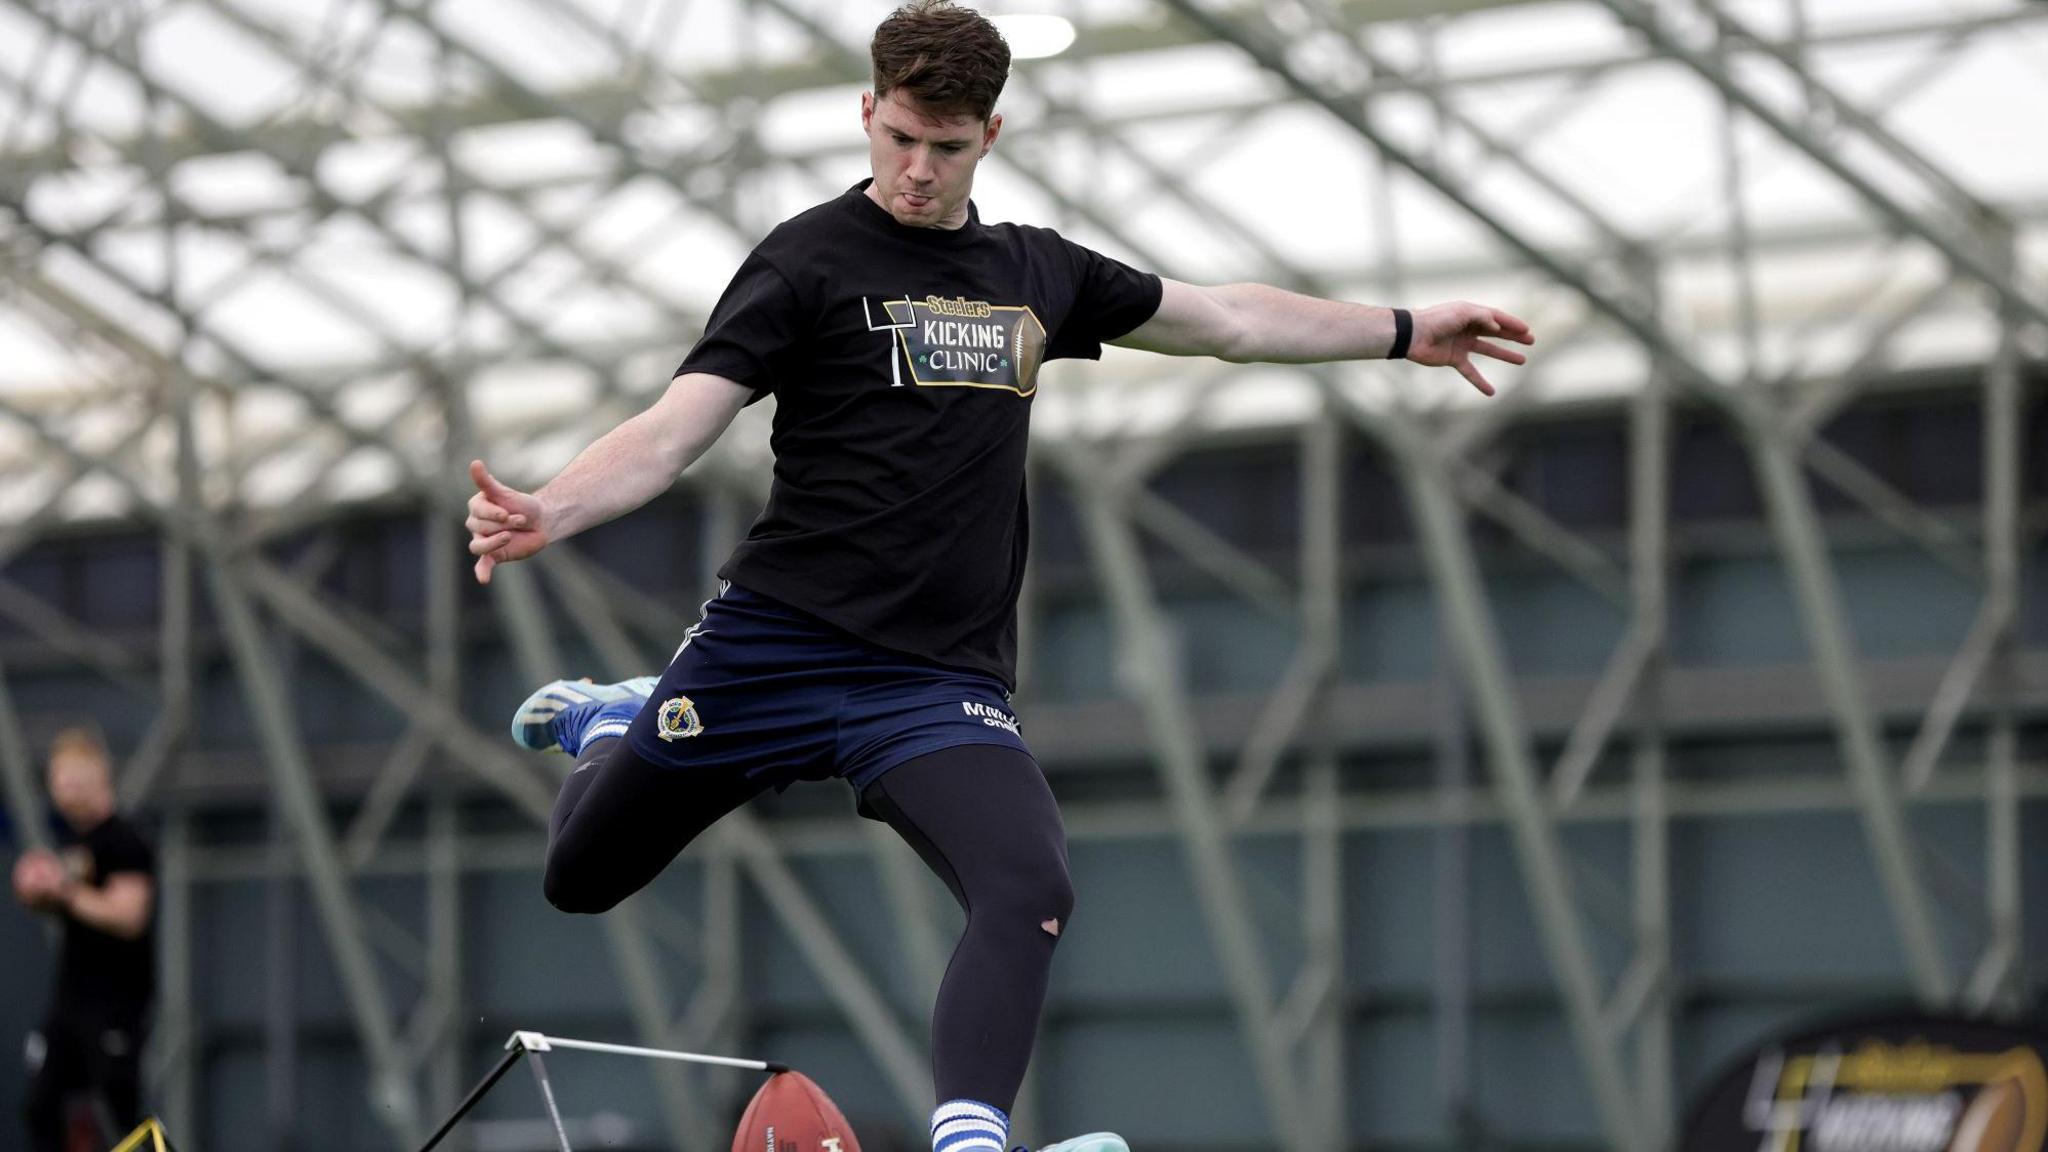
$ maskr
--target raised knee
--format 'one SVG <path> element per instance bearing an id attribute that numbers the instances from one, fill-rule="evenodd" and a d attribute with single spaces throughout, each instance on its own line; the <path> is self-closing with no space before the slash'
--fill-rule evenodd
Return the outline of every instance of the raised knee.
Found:
<path id="1" fill-rule="evenodd" d="M 616 906 L 622 898 L 622 894 L 615 893 L 577 877 L 573 869 L 562 866 L 551 857 L 544 871 L 543 890 L 548 903 L 559 911 L 575 914 L 597 914 L 605 912 Z"/>

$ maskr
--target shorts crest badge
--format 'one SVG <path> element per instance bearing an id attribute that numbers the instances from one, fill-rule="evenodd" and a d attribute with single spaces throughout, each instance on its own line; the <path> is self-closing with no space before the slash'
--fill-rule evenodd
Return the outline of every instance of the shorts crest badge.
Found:
<path id="1" fill-rule="evenodd" d="M 660 705 L 656 719 L 656 735 L 665 742 L 698 736 L 705 728 L 694 704 L 688 697 L 678 696 L 670 699 Z"/>

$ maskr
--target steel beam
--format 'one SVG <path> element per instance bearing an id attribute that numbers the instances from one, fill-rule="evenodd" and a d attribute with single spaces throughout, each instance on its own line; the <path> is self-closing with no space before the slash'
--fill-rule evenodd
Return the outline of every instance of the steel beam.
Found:
<path id="1" fill-rule="evenodd" d="M 1486 1139 L 1479 1111 L 1474 1071 L 1474 893 L 1472 879 L 1473 804 L 1484 788 L 1473 784 L 1470 720 L 1454 645 L 1445 633 L 1440 619 L 1432 637 L 1437 651 L 1430 686 L 1431 761 L 1434 784 L 1430 791 L 1438 815 L 1431 828 L 1432 963 L 1430 979 L 1437 1117 L 1453 1146 L 1480 1147 Z"/>
<path id="2" fill-rule="evenodd" d="M 1788 571 L 1817 676 L 1837 722 L 1839 743 L 1852 781 L 1864 804 L 1864 829 L 1877 872 L 1887 896 L 1916 991 L 1930 1005 L 1946 1002 L 1954 990 L 1933 917 L 1933 906 L 1920 877 L 1912 843 L 1897 796 L 1898 787 L 1858 669 L 1858 659 L 1839 590 L 1826 554 L 1826 538 L 1799 476 L 1795 449 L 1777 426 L 1751 424 L 1744 428 L 1760 486 L 1777 513 L 1770 520 Z"/>
<path id="3" fill-rule="evenodd" d="M 1085 466 L 1064 460 L 1081 511 L 1091 564 L 1109 597 L 1118 645 L 1119 678 L 1140 703 L 1156 754 L 1156 761 L 1184 839 L 1188 862 L 1210 937 L 1221 962 L 1253 1065 L 1270 1130 L 1283 1147 L 1306 1147 L 1301 1102 L 1289 1054 L 1276 1028 L 1272 985 L 1204 760 L 1191 738 L 1192 722 L 1142 556 L 1126 513 L 1110 503 L 1112 495 L 1093 489 Z"/>
<path id="4" fill-rule="evenodd" d="M 179 806 L 166 813 L 159 844 L 157 929 L 159 966 L 157 1024 L 152 1044 L 155 1069 L 152 1098 L 157 1102 L 164 1123 L 174 1132 L 197 1132 L 199 1125 L 197 1074 L 203 1038 L 194 1005 L 193 924 L 194 877 L 189 813 Z"/>
<path id="5" fill-rule="evenodd" d="M 1603 1137 L 1613 1150 L 1651 1150 L 1618 1050 L 1601 1022 L 1600 979 L 1578 915 L 1569 872 L 1550 817 L 1483 586 L 1446 477 L 1433 460 L 1410 456 L 1399 460 L 1402 482 L 1430 568 L 1443 626 L 1470 691 L 1471 705 L 1485 740 L 1494 786 L 1507 820 L 1547 957 L 1565 1007 L 1566 1021 L 1588 1078 Z"/>
<path id="6" fill-rule="evenodd" d="M 426 980 L 418 1015 L 431 1015 L 434 1025 L 415 1054 L 424 1058 L 429 1096 L 436 1116 L 449 1116 L 463 1097 L 470 1034 L 463 976 L 464 956 L 461 815 L 451 779 L 437 771 L 427 781 Z M 460 699 L 462 683 L 462 582 L 468 579 L 464 542 L 454 515 L 430 505 L 421 519 L 427 682 L 430 690 L 446 699 Z M 468 441 L 469 419 L 463 395 L 451 386 L 444 389 L 441 399 L 451 441 Z M 430 744 L 416 727 L 408 730 L 405 746 L 418 748 L 416 764 L 425 768 Z M 445 464 L 445 485 L 463 466 L 452 452 Z M 382 827 L 364 838 L 373 842 L 382 838 Z M 362 820 L 351 827 L 351 848 Z"/>
<path id="7" fill-rule="evenodd" d="M 1671 824 L 1716 825 L 1768 817 L 1856 814 L 1859 800 L 1844 778 L 1832 774 L 1785 779 L 1693 780 L 1667 774 L 1664 809 Z M 1347 786 L 1339 793 L 1338 822 L 1343 834 L 1507 827 L 1509 817 L 1491 784 L 1384 788 Z M 1166 797 L 1155 796 L 1126 800 L 1077 801 L 1064 806 L 1073 844 L 1168 843 L 1181 835 Z M 786 860 L 863 865 L 870 851 L 863 831 L 843 817 L 786 817 L 761 824 L 761 833 Z M 464 873 L 530 873 L 533 859 L 545 849 L 545 834 L 529 829 L 513 832 L 467 832 L 460 838 Z M 1575 809 L 1555 816 L 1559 827 L 1629 829 L 1639 816 L 1639 793 L 1632 779 L 1591 786 Z M 1986 803 L 1987 765 L 1972 763 L 1945 773 L 1916 804 L 1916 811 L 1977 812 Z M 1237 841 L 1296 845 L 1310 830 L 1296 796 L 1264 803 L 1248 824 L 1233 834 Z M 195 862 L 195 879 L 201 883 L 241 882 L 269 876 L 272 867 L 262 850 L 245 847 L 208 847 Z M 393 838 L 363 876 L 416 876 L 427 866 L 428 846 L 424 837 Z M 2014 765 L 2018 798 L 2027 805 L 2048 799 L 2048 761 L 2020 759 Z M 708 1004 L 693 1019 L 712 1018 Z"/>
<path id="8" fill-rule="evenodd" d="M 1337 816 L 1341 785 L 1335 748 L 1326 738 L 1310 744 L 1301 799 L 1304 827 L 1301 844 L 1304 963 L 1296 985 L 1315 989 L 1313 1014 L 1298 1057 L 1304 1088 L 1304 1133 L 1314 1148 L 1349 1148 L 1350 1040 L 1345 1013 L 1343 837 Z M 1316 678 L 1313 698 L 1320 700 L 1336 675 L 1342 612 L 1342 494 L 1345 430 L 1335 413 L 1326 411 L 1325 418 L 1303 427 L 1301 450 L 1301 626 L 1303 647 L 1313 655 Z"/>
<path id="9" fill-rule="evenodd" d="M 346 436 L 367 447 L 388 447 L 341 417 L 328 397 L 309 391 L 289 377 L 263 371 L 252 358 L 234 351 L 233 342 L 217 332 L 209 337 L 243 370 L 295 392 Z M 478 291 L 475 298 L 522 332 L 540 350 L 587 366 L 604 379 L 604 368 L 580 352 L 550 337 L 492 292 Z M 303 182 L 314 209 L 324 214 L 362 206 L 345 203 L 327 189 L 307 158 L 273 151 L 269 154 L 284 170 Z M 459 284 L 475 284 L 376 214 L 358 211 L 358 217 L 403 255 L 446 273 Z M 80 51 L 132 72 L 135 66 L 49 15 L 32 13 L 45 28 L 70 40 Z M 185 95 L 158 88 L 158 93 L 203 132 L 221 139 L 236 139 L 235 134 Z M 192 327 L 196 318 L 168 296 L 131 281 L 130 286 L 141 298 L 153 301 Z M 221 2 L 220 12 L 259 38 L 268 30 L 245 13 Z M 473 51 L 427 24 L 437 43 L 488 67 Z M 399 463 L 409 485 L 418 487 L 421 483 L 401 457 Z M 101 262 L 101 270 L 118 280 L 127 279 L 124 273 Z M 670 303 L 649 295 L 649 302 L 662 311 L 674 310 Z M 36 227 L 24 208 L 17 203 L 11 205 L 23 220 Z M 513 89 L 519 84 L 499 69 L 498 78 Z M 74 244 L 74 248 L 89 259 L 98 260 L 88 249 Z M 635 161 L 636 170 L 665 176 Z M 545 102 L 539 94 L 528 92 L 534 100 Z"/>
<path id="10" fill-rule="evenodd" d="M 1787 43 L 1762 36 L 1715 0 L 1707 0 L 1699 8 L 1715 26 L 1718 47 L 1750 47 L 1794 73 L 1802 84 L 1811 116 L 1817 121 L 1852 129 L 1926 183 L 1960 218 L 1977 223 L 1999 224 L 1998 210 L 1980 198 L 1890 130 L 1877 117 L 1843 96 L 1799 56 L 1799 40 Z M 1725 74 L 1729 68 L 1726 51 L 1714 60 Z"/>
<path id="11" fill-rule="evenodd" d="M 426 927 L 427 974 L 422 1005 L 415 1013 L 433 1013 L 433 1027 L 424 1031 L 428 1042 L 413 1051 L 424 1058 L 429 1097 L 436 1115 L 448 1115 L 462 1098 L 468 1051 L 467 1002 L 463 982 L 464 949 L 460 812 L 446 784 L 437 781 L 427 802 Z"/>
<path id="12" fill-rule="evenodd" d="M 1991 704 L 1985 815 L 1985 909 L 1990 933 L 1966 991 L 1967 1008 L 2015 1013 L 2026 999 L 2024 864 L 2016 715 L 2012 700 L 2022 592 L 2021 508 L 2026 446 L 2021 435 L 2027 416 L 2019 351 L 2020 317 L 2009 307 L 2002 312 L 1999 346 L 1985 379 L 1983 410 L 1985 462 L 1984 542 L 1987 579 L 1986 614 L 2000 622 L 1987 684 Z M 2015 253 L 2013 238 L 2007 229 L 1987 228 L 1992 245 L 2009 263 Z"/>
<path id="13" fill-rule="evenodd" d="M 299 1110 L 297 1091 L 299 1055 L 297 994 L 299 961 L 296 921 L 299 905 L 297 876 L 283 869 L 275 869 L 264 885 L 263 1068 L 264 1074 L 263 1143 L 279 1152 L 292 1152 L 300 1146 L 295 1118 Z M 266 818 L 269 853 L 275 863 L 294 852 L 292 833 L 281 796 L 273 796 Z"/>
<path id="14" fill-rule="evenodd" d="M 1659 703 L 1669 655 L 1670 505 L 1672 479 L 1672 396 L 1668 382 L 1653 362 L 1651 378 L 1629 406 L 1629 520 L 1632 593 L 1632 632 L 1652 638 L 1633 698 L 1636 734 L 1632 750 L 1632 919 L 1633 966 L 1648 976 L 1645 996 L 1634 1015 L 1634 1050 L 1638 1113 L 1650 1148 L 1667 1149 L 1674 1145 L 1678 1127 L 1677 1020 L 1677 979 L 1673 969 L 1667 735 Z M 1636 268 L 1636 274 L 1653 308 L 1662 308 L 1662 286 L 1654 263 Z"/>
<path id="15" fill-rule="evenodd" d="M 416 1142 L 420 1117 L 417 1098 L 398 1047 L 388 1002 L 371 956 L 321 803 L 314 789 L 293 713 L 234 561 L 214 553 L 208 571 L 210 591 L 256 723 L 271 776 L 306 869 L 312 897 L 372 1074 L 372 1098 L 379 1118 L 401 1148 Z"/>
<path id="16" fill-rule="evenodd" d="M 928 871 L 912 849 L 888 826 L 876 821 L 862 821 L 862 828 L 869 842 L 872 859 L 895 924 L 905 963 L 899 975 L 899 989 L 914 1004 L 934 1004 L 950 958 L 937 922 L 937 910 Z"/>
<path id="17" fill-rule="evenodd" d="M 704 910 L 703 923 L 704 951 L 699 986 L 681 1031 L 690 1038 L 703 1037 L 715 1051 L 738 1051 L 747 1025 L 742 975 L 745 963 L 745 935 L 741 917 L 741 873 L 732 854 L 713 844 L 706 851 L 702 875 Z M 713 1068 L 710 1081 L 715 1099 L 731 1106 L 742 1085 L 738 1077 Z"/>
<path id="18" fill-rule="evenodd" d="M 42 803 L 33 756 L 23 732 L 11 691 L 7 686 L 4 665 L 0 665 L 0 783 L 4 783 L 7 808 L 18 846 L 47 851 L 51 846 L 46 812 Z"/>
<path id="19" fill-rule="evenodd" d="M 2048 309 L 2028 296 L 2021 286 L 1971 243 L 1927 221 L 1847 161 L 1854 149 L 1828 144 L 1745 86 L 1718 60 L 1679 39 L 1654 9 L 1638 0 L 1598 0 L 1661 53 L 1686 66 L 1837 179 L 1902 232 L 1917 237 L 1937 250 L 1959 274 L 1969 277 L 1993 292 L 2007 309 L 2031 324 L 2048 324 Z M 1808 91 L 1821 93 L 1836 116 L 1924 179 L 1940 171 L 1910 151 L 1846 99 L 1827 91 L 1810 72 L 1799 74 Z M 1936 191 L 1952 198 L 1961 194 L 1974 203 L 1960 206 L 1988 212 L 1943 178 L 1931 180 Z M 1710 1 L 1704 6 L 1723 27 L 1740 28 Z"/>

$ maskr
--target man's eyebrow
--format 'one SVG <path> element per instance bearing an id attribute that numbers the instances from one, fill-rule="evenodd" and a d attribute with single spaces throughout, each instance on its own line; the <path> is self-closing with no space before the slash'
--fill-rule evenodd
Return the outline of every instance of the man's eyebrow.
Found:
<path id="1" fill-rule="evenodd" d="M 936 144 L 945 144 L 972 145 L 978 139 L 972 135 L 952 137 L 936 137 L 931 140 Z M 881 121 L 882 127 L 893 134 L 906 137 L 917 138 L 915 133 L 885 119 Z"/>

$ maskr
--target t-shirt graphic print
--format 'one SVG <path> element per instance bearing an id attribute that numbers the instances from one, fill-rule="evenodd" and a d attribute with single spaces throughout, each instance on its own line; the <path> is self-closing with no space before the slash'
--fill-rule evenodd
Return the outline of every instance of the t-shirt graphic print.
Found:
<path id="1" fill-rule="evenodd" d="M 1029 538 L 1024 479 L 1029 415 L 1045 361 L 1100 357 L 1102 344 L 1151 319 L 1160 302 L 1161 281 L 1039 227 L 981 223 L 971 203 L 967 225 L 952 230 L 903 226 L 865 194 L 865 183 L 776 227 L 743 262 L 711 314 L 704 334 L 677 371 L 719 375 L 777 399 L 770 441 L 775 460 L 768 504 L 720 572 L 721 578 L 805 612 L 879 647 L 986 674 L 1014 686 L 1015 608 Z"/>
<path id="2" fill-rule="evenodd" d="M 917 300 L 907 294 L 901 299 L 863 299 L 862 306 L 870 330 L 889 333 L 892 350 L 892 386 L 956 386 L 1006 389 L 1026 397 L 1035 393 L 1037 370 L 1044 358 L 1047 331 L 1028 305 L 998 305 L 962 297 L 948 299 L 929 294 Z"/>

